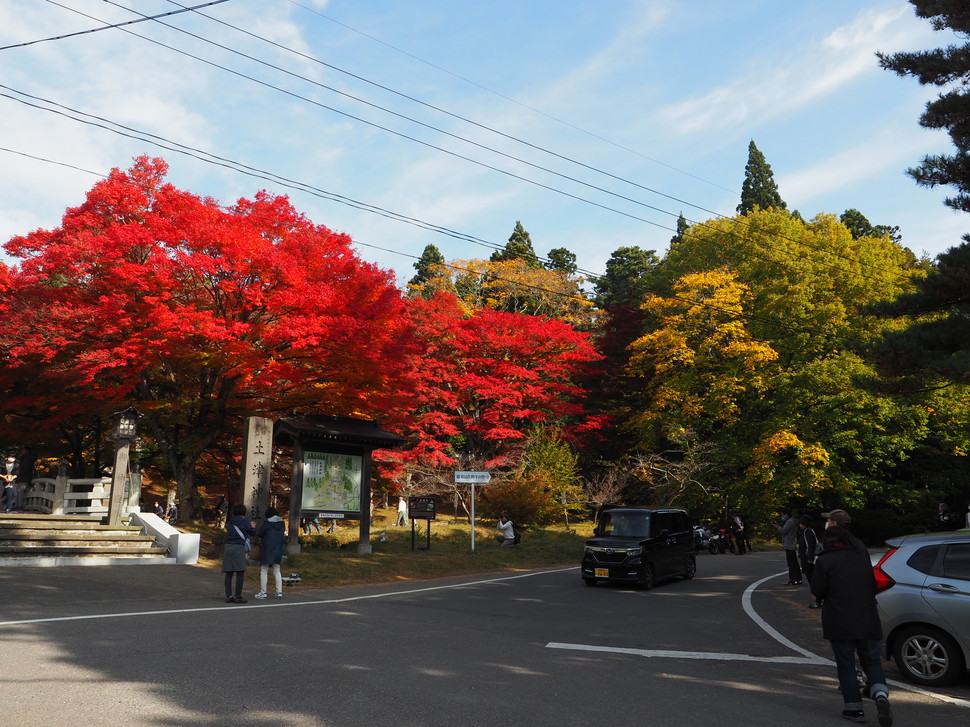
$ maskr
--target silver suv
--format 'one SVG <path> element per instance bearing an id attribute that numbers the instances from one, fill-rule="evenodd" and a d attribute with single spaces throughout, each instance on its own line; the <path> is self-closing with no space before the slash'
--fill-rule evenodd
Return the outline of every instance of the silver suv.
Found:
<path id="1" fill-rule="evenodd" d="M 892 657 L 907 680 L 926 686 L 944 686 L 960 678 L 970 660 L 970 530 L 904 536 L 888 540 L 889 550 L 874 567 L 878 608 L 884 631 L 886 659 Z"/>

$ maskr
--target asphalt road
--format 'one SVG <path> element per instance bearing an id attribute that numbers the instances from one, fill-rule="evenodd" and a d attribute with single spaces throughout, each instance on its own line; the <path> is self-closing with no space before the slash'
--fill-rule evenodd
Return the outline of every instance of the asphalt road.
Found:
<path id="1" fill-rule="evenodd" d="M 476 727 L 480 725 L 662 727 L 842 725 L 841 704 L 827 643 L 821 639 L 818 612 L 807 608 L 807 590 L 787 586 L 783 554 L 768 552 L 739 556 L 700 556 L 697 579 L 665 583 L 647 592 L 612 586 L 584 587 L 577 568 L 323 590 L 289 587 L 283 600 L 254 601 L 244 605 L 223 604 L 221 573 L 191 566 L 0 568 L 0 719 L 3 725 L 124 727 L 302 725 L 326 727 Z M 970 717 L 970 677 L 943 695 L 895 688 L 892 695 L 897 725 L 965 723 Z"/>

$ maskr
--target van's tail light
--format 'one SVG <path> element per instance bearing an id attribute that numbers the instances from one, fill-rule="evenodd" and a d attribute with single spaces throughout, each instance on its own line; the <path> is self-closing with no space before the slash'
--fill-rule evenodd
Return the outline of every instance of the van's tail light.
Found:
<path id="1" fill-rule="evenodd" d="M 890 548 L 883 556 L 873 568 L 876 585 L 876 592 L 879 593 L 888 589 L 895 585 L 896 582 L 887 574 L 883 570 L 881 566 L 886 562 L 888 558 L 896 552 L 897 548 Z"/>

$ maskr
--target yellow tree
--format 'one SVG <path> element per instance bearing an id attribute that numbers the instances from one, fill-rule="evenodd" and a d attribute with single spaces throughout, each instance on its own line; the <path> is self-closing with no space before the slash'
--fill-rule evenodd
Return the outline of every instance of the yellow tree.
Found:
<path id="1" fill-rule="evenodd" d="M 744 317 L 744 302 L 751 297 L 748 287 L 738 282 L 732 272 L 723 269 L 687 275 L 674 282 L 672 297 L 652 296 L 642 307 L 655 321 L 654 328 L 632 344 L 628 372 L 643 383 L 644 407 L 631 420 L 645 432 L 647 444 L 656 445 L 669 438 L 664 431 L 697 431 L 702 438 L 713 429 L 736 424 L 746 399 L 761 396 L 775 370 L 777 354 L 772 347 L 753 338 L 748 331 Z"/>
<path id="2" fill-rule="evenodd" d="M 519 258 L 505 260 L 457 260 L 431 266 L 428 278 L 423 284 L 422 294 L 428 297 L 433 290 L 443 290 L 456 295 L 468 311 L 483 308 L 559 319 L 576 327 L 587 329 L 593 320 L 593 305 L 582 290 L 583 278 L 558 269 L 554 270 L 531 267 L 527 261 Z"/>

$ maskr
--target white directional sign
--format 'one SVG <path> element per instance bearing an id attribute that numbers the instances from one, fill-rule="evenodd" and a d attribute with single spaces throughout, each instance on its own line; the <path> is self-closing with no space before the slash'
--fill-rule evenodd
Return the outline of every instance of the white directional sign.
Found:
<path id="1" fill-rule="evenodd" d="M 486 471 L 455 471 L 455 484 L 488 484 L 491 479 L 490 473 Z"/>

